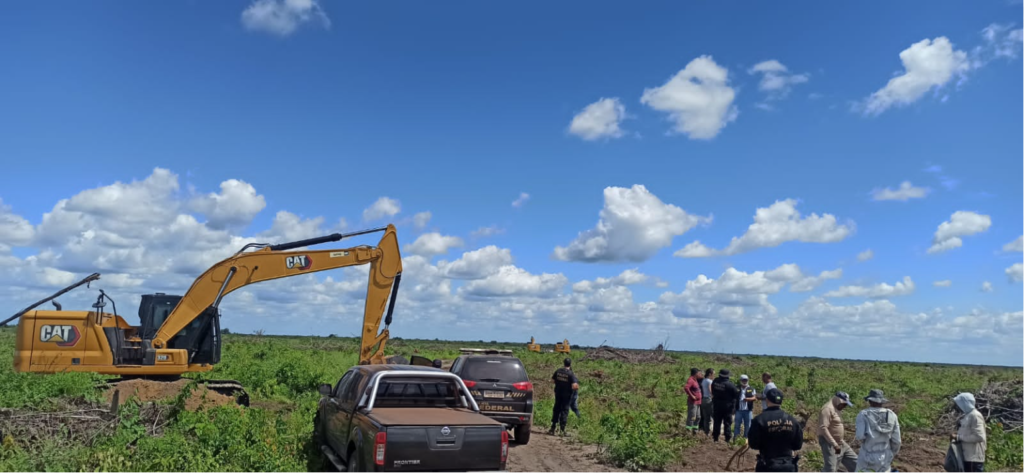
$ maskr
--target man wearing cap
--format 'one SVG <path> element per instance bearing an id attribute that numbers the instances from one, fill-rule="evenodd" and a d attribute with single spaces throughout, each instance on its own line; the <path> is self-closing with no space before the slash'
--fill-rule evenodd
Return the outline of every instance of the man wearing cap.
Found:
<path id="1" fill-rule="evenodd" d="M 713 415 L 713 426 L 712 437 L 714 442 L 718 441 L 724 422 L 724 434 L 726 443 L 730 442 L 732 438 L 732 425 L 733 415 L 737 407 L 739 398 L 739 390 L 729 378 L 731 372 L 727 369 L 721 369 L 719 375 L 712 383 L 711 389 L 712 393 Z"/>
<path id="2" fill-rule="evenodd" d="M 840 391 L 836 393 L 823 407 L 820 413 L 818 429 L 818 440 L 823 454 L 823 472 L 836 472 L 840 462 L 846 471 L 853 472 L 856 467 L 857 455 L 844 439 L 844 425 L 840 413 L 848 406 L 853 406 L 848 394 Z"/>
<path id="3" fill-rule="evenodd" d="M 561 433 L 564 434 L 568 418 L 568 413 L 573 391 L 578 390 L 578 380 L 571 369 L 571 358 L 565 358 L 563 362 L 564 366 L 555 371 L 552 377 L 554 382 L 555 400 L 552 416 L 551 427 L 547 434 L 552 435 L 555 433 L 556 424 L 560 427 Z"/>
<path id="4" fill-rule="evenodd" d="M 738 405 L 735 416 L 735 420 L 734 437 L 738 438 L 742 427 L 744 437 L 748 437 L 752 419 L 752 411 L 754 402 L 757 398 L 756 391 L 749 383 L 749 377 L 745 374 L 741 374 L 740 380 Z"/>
<path id="5" fill-rule="evenodd" d="M 881 390 L 872 389 L 864 399 L 871 405 L 859 413 L 856 419 L 856 432 L 855 437 L 861 445 L 856 464 L 856 471 L 865 471 L 886 472 L 890 471 L 893 459 L 899 452 L 901 445 L 901 436 L 898 418 L 892 410 L 886 408 L 882 405 L 888 402 Z"/>
<path id="6" fill-rule="evenodd" d="M 755 471 L 760 472 L 788 471 L 793 472 L 797 471 L 798 458 L 795 453 L 803 447 L 803 429 L 798 420 L 781 409 L 783 398 L 782 392 L 776 388 L 772 388 L 763 394 L 768 407 L 753 420 L 747 441 L 747 445 L 758 452 Z"/>

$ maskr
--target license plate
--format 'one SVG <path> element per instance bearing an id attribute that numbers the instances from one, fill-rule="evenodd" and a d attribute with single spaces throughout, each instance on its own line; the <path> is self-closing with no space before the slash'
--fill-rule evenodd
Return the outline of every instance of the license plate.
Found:
<path id="1" fill-rule="evenodd" d="M 504 392 L 492 391 L 484 391 L 484 397 L 487 398 L 502 398 L 506 397 Z"/>

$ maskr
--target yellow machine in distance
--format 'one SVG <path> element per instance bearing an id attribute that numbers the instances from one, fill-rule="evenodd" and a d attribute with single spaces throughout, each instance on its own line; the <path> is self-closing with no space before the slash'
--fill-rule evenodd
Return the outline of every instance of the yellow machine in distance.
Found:
<path id="1" fill-rule="evenodd" d="M 565 338 L 563 342 L 556 343 L 554 351 L 558 353 L 570 353 L 570 345 L 568 340 Z"/>
<path id="2" fill-rule="evenodd" d="M 219 304 L 225 295 L 247 285 L 263 281 L 364 264 L 370 264 L 359 359 L 359 364 L 382 364 L 388 362 L 383 355 L 402 271 L 402 264 L 395 227 L 389 226 L 345 234 L 336 234 L 276 245 L 250 243 L 235 254 L 214 265 L 197 278 L 183 297 L 160 293 L 143 295 L 139 310 L 140 326 L 131 326 L 118 314 L 113 300 L 101 290 L 92 311 L 65 311 L 54 301 L 55 310 L 31 310 L 79 285 L 99 278 L 98 273 L 43 300 L 2 322 L 0 326 L 19 317 L 14 358 L 14 371 L 51 373 L 69 371 L 82 371 L 133 378 L 172 380 L 185 373 L 210 371 L 220 361 L 221 345 Z M 342 249 L 288 251 L 359 235 L 384 231 L 376 248 L 366 245 Z M 247 405 L 247 396 L 239 382 L 226 380 L 205 382 L 208 388 L 226 394 L 240 393 L 244 398 L 238 401 Z M 106 300 L 112 304 L 113 313 L 105 313 Z M 384 328 L 377 333 L 383 318 Z"/>
<path id="3" fill-rule="evenodd" d="M 529 351 L 540 353 L 541 352 L 541 348 L 539 344 L 535 343 L 534 337 L 531 337 L 530 343 L 526 345 L 528 350 Z"/>

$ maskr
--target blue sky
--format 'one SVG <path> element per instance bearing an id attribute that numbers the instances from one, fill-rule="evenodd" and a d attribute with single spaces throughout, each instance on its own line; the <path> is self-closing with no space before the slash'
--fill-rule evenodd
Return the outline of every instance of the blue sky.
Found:
<path id="1" fill-rule="evenodd" d="M 126 300 L 160 287 L 180 293 L 196 275 L 166 261 L 196 255 L 185 267 L 200 266 L 231 254 L 240 238 L 277 239 L 335 231 L 396 221 L 403 244 L 424 243 L 405 251 L 407 274 L 423 291 L 404 300 L 409 322 L 396 318 L 393 335 L 475 339 L 538 340 L 649 347 L 666 338 L 677 349 L 1021 365 L 1021 250 L 1003 248 L 1023 234 L 1020 2 L 923 2 L 774 5 L 653 3 L 642 9 L 611 1 L 507 6 L 466 2 L 398 4 L 249 0 L 216 2 L 24 4 L 0 16 L 0 58 L 7 67 L 0 77 L 0 257 L 14 279 L 0 299 L 12 312 L 27 303 L 25 291 L 50 292 L 62 281 L 100 269 Z M 348 269 L 330 278 L 276 280 L 225 302 L 225 325 L 236 331 L 353 333 L 358 328 L 358 297 L 331 283 L 361 277 Z M 694 242 L 718 251 L 747 233 L 740 251 L 697 257 L 673 256 Z M 188 238 L 166 239 L 181 214 L 196 219 Z M 475 267 L 472 278 L 458 277 L 441 260 Z M 750 229 L 760 208 L 777 217 Z M 364 222 L 363 214 L 376 204 L 383 218 Z M 426 225 L 416 225 L 413 215 L 431 212 Z M 612 278 L 632 269 L 647 278 Z M 589 292 L 572 284 L 600 279 Z M 486 226 L 500 230 L 489 236 L 472 236 Z"/>

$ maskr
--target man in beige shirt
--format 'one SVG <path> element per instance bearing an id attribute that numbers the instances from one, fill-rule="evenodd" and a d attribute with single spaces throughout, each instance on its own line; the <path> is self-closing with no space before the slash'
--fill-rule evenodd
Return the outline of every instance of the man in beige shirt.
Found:
<path id="1" fill-rule="evenodd" d="M 856 467 L 857 455 L 844 439 L 844 427 L 840 412 L 848 406 L 853 406 L 848 394 L 844 392 L 837 392 L 821 409 L 818 427 L 818 440 L 821 447 L 824 462 L 822 472 L 836 472 L 840 462 L 847 472 L 854 472 Z"/>

